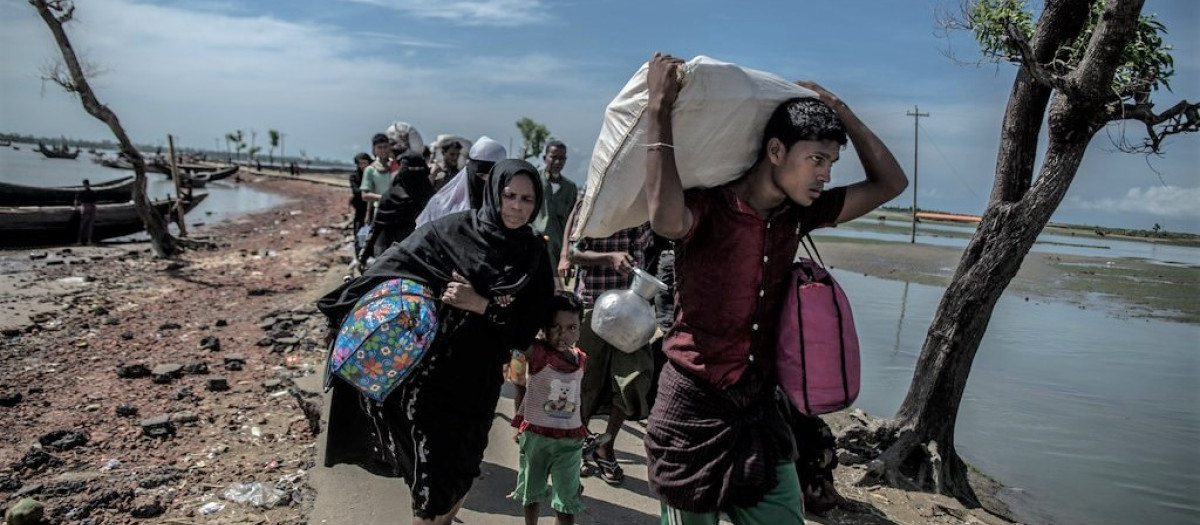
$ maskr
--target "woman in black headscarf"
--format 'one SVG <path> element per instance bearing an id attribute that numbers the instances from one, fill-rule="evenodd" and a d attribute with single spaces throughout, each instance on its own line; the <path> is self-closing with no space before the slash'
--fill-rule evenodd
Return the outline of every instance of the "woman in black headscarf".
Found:
<path id="1" fill-rule="evenodd" d="M 406 382 L 379 404 L 369 399 L 348 383 L 334 378 L 325 465 L 351 462 L 379 475 L 404 477 L 412 492 L 414 523 L 450 523 L 478 474 L 502 383 L 501 369 L 512 348 L 526 348 L 536 335 L 553 292 L 552 273 L 544 242 L 529 226 L 542 202 L 542 188 L 535 168 L 526 162 L 511 159 L 498 162 L 492 170 L 481 209 L 452 214 L 419 227 L 410 237 L 388 249 L 364 275 L 322 298 L 317 305 L 330 318 L 334 331 L 363 295 L 388 279 L 405 278 L 422 283 L 440 296 L 438 333 L 422 362 Z"/>

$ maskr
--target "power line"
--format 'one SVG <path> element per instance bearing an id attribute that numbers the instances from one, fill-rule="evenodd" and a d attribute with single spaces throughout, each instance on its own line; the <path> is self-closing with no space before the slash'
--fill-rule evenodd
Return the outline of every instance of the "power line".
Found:
<path id="1" fill-rule="evenodd" d="M 962 184 L 974 197 L 979 198 L 978 194 L 971 185 L 968 184 L 966 179 L 958 172 L 941 149 L 937 142 L 933 140 L 932 135 L 922 125 L 921 130 L 929 141 L 932 142 L 935 148 L 944 162 L 951 170 L 955 177 L 954 178 Z"/>

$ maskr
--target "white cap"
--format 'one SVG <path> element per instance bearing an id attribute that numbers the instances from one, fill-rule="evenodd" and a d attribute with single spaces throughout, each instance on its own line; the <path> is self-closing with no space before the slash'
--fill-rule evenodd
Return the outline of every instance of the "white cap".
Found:
<path id="1" fill-rule="evenodd" d="M 476 160 L 490 162 L 498 162 L 507 158 L 507 152 L 503 145 L 496 141 L 486 136 L 481 136 L 470 149 L 468 156 L 471 160 Z"/>

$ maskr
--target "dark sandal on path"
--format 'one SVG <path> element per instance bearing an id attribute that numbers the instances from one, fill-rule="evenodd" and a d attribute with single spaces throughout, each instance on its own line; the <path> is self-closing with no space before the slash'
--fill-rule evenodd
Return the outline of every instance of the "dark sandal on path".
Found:
<path id="1" fill-rule="evenodd" d="M 599 476 L 605 481 L 610 484 L 618 484 L 622 482 L 624 478 L 623 471 L 616 460 L 607 460 L 597 457 L 595 461 L 599 471 Z"/>
<path id="2" fill-rule="evenodd" d="M 584 478 L 599 475 L 599 467 L 585 459 L 581 464 L 580 471 L 580 478 Z"/>

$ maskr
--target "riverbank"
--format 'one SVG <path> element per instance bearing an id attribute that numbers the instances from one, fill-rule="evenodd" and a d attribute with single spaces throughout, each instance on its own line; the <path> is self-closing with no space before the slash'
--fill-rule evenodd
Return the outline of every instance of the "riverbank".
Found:
<path id="1" fill-rule="evenodd" d="M 1097 308 L 1114 317 L 1148 318 L 1193 324 L 1200 323 L 1200 275 L 1196 267 L 1167 265 L 1131 258 L 1102 258 L 1031 252 L 1025 258 L 1017 275 L 1007 289 L 1008 293 L 1019 294 L 1030 300 L 1071 302 L 1082 308 Z M 963 250 L 954 247 L 823 236 L 817 239 L 823 258 L 830 266 L 879 278 L 945 287 L 949 284 Z"/>
<path id="2" fill-rule="evenodd" d="M 0 409 L 4 423 L 0 438 L 0 506 L 9 507 L 23 496 L 43 501 L 52 523 L 207 523 L 304 523 L 304 502 L 313 498 L 306 482 L 319 418 L 319 395 L 295 386 L 294 379 L 314 374 L 323 358 L 319 343 L 325 323 L 312 307 L 316 295 L 337 285 L 345 265 L 339 255 L 347 206 L 342 192 L 304 182 L 280 181 L 250 175 L 242 183 L 285 196 L 289 201 L 271 210 L 189 230 L 192 237 L 216 242 L 217 250 L 186 252 L 170 260 L 153 259 L 146 242 L 0 253 L 0 282 L 6 290 L 0 300 Z M 225 490 L 256 481 L 278 489 L 285 505 L 264 510 L 221 498 Z"/>
<path id="3" fill-rule="evenodd" d="M 1200 234 L 1177 232 L 1116 228 L 1096 226 L 1051 223 L 1043 230 L 1043 234 L 1057 234 L 1088 239 L 1112 239 L 1182 246 L 1200 246 Z M 904 210 L 889 208 L 881 209 L 869 213 L 868 218 L 911 224 L 911 208 Z M 935 218 L 921 218 L 920 223 L 975 226 L 978 220 L 976 216 L 962 215 L 959 220 L 946 220 Z M 955 215 L 929 212 L 922 212 L 935 216 L 942 215 L 951 217 Z"/>

